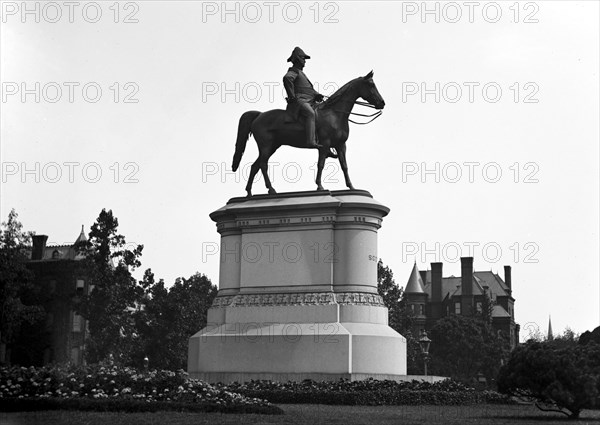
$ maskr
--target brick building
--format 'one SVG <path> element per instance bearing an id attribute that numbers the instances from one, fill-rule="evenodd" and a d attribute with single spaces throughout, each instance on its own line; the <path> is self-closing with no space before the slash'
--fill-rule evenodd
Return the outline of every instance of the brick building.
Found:
<path id="1" fill-rule="evenodd" d="M 473 257 L 462 257 L 461 262 L 461 276 L 442 277 L 443 262 L 431 263 L 431 270 L 425 271 L 419 271 L 415 263 L 405 289 L 407 304 L 415 316 L 413 334 L 418 336 L 422 329 L 430 329 L 437 320 L 451 314 L 469 315 L 482 310 L 483 299 L 486 293 L 493 301 L 492 319 L 492 326 L 496 331 L 500 331 L 509 338 L 511 350 L 519 343 L 519 326 L 514 319 L 514 306 L 515 300 L 512 296 L 512 285 L 511 266 L 504 266 L 504 280 L 499 276 L 491 271 L 473 271 Z"/>
<path id="2" fill-rule="evenodd" d="M 43 298 L 43 306 L 46 312 L 46 321 L 43 335 L 38 342 L 38 346 L 29 353 L 12 353 L 11 360 L 18 363 L 43 364 L 68 361 L 75 364 L 81 364 L 83 360 L 83 347 L 86 339 L 87 325 L 83 317 L 75 313 L 72 303 L 77 302 L 78 297 L 89 291 L 86 279 L 78 264 L 83 257 L 77 254 L 74 245 L 78 242 L 87 240 L 82 226 L 81 233 L 73 244 L 59 245 L 46 245 L 48 236 L 44 235 L 33 235 L 31 259 L 26 265 L 34 274 L 34 282 L 36 289 L 45 294 Z M 27 359 L 21 357 L 28 355 Z"/>

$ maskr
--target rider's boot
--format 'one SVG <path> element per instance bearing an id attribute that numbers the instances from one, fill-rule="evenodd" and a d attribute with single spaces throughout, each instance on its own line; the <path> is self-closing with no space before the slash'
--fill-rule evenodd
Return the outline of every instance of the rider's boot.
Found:
<path id="1" fill-rule="evenodd" d="M 307 140 L 306 145 L 310 148 L 323 148 L 323 146 L 317 143 L 316 139 L 315 128 L 315 124 L 314 119 L 307 118 L 306 120 L 305 129 Z"/>

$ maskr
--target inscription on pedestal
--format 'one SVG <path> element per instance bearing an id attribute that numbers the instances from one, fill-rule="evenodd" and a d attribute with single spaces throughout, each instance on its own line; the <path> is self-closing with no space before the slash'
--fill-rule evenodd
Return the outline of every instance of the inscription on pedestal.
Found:
<path id="1" fill-rule="evenodd" d="M 333 304 L 356 305 L 384 306 L 383 300 L 381 296 L 372 294 L 352 292 L 340 293 L 323 292 L 319 293 L 249 294 L 230 296 L 223 296 L 215 298 L 211 307 L 213 308 L 263 306 L 279 306 L 302 305 L 329 305 Z"/>

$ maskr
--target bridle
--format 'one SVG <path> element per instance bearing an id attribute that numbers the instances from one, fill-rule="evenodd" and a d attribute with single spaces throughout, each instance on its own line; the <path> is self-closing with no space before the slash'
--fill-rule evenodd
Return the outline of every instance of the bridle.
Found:
<path id="1" fill-rule="evenodd" d="M 365 125 L 370 123 L 382 115 L 383 111 L 379 110 L 372 114 L 363 114 L 357 113 L 350 111 L 346 111 L 331 109 L 336 112 L 348 113 L 349 114 L 368 118 L 372 118 L 368 121 L 363 123 L 354 121 L 348 117 L 348 121 L 360 125 Z M 367 102 L 356 100 L 353 104 L 369 107 L 375 109 L 377 107 Z M 324 96 L 324 98 L 329 98 L 329 96 Z"/>
<path id="2" fill-rule="evenodd" d="M 349 117 L 348 121 L 349 121 L 356 124 L 363 125 L 367 124 L 373 121 L 377 118 L 382 115 L 383 111 L 378 109 L 375 113 L 371 114 L 365 114 L 355 113 L 350 111 L 349 114 L 355 115 L 368 118 L 372 117 L 369 121 L 362 123 L 356 122 L 352 120 Z M 356 100 L 354 103 L 358 105 L 369 107 L 375 109 L 376 109 L 376 107 L 368 102 L 364 102 Z"/>

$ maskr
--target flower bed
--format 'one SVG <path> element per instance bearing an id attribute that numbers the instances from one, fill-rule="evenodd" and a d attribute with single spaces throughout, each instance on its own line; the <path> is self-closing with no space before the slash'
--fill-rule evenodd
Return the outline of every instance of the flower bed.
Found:
<path id="1" fill-rule="evenodd" d="M 157 371 L 141 372 L 131 368 L 121 368 L 114 366 L 93 365 L 82 367 L 70 367 L 60 366 L 36 368 L 0 367 L 0 398 L 2 409 L 39 410 L 39 406 L 45 406 L 49 409 L 114 410 L 136 411 L 153 410 L 181 410 L 262 413 L 279 414 L 282 410 L 262 399 L 244 396 L 224 388 L 217 388 L 202 381 L 188 378 L 186 372 Z"/>
<path id="2" fill-rule="evenodd" d="M 243 384 L 236 383 L 228 385 L 219 384 L 216 388 L 223 388 L 250 397 L 258 397 L 274 403 L 352 405 L 462 405 L 483 403 L 502 404 L 512 403 L 511 399 L 494 391 L 477 391 L 460 383 L 450 380 L 433 383 L 429 383 L 421 381 L 399 382 L 387 380 L 381 381 L 371 379 L 353 382 L 346 380 L 317 382 L 310 380 L 282 383 L 267 381 L 253 381 Z"/>

